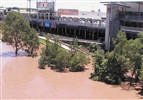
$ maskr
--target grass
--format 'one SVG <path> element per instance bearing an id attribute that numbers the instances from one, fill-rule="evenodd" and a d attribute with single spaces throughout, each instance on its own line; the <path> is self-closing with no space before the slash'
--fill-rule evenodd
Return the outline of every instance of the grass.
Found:
<path id="1" fill-rule="evenodd" d="M 40 45 L 41 44 L 47 45 L 46 44 L 46 40 L 39 38 Z M 48 41 L 48 45 L 52 45 L 54 44 Z M 64 50 L 66 50 L 60 46 L 59 47 Z"/>
<path id="2" fill-rule="evenodd" d="M 46 40 L 39 38 L 40 45 L 41 44 L 46 44 Z"/>
<path id="3" fill-rule="evenodd" d="M 21 10 L 27 10 L 27 8 L 18 8 Z"/>

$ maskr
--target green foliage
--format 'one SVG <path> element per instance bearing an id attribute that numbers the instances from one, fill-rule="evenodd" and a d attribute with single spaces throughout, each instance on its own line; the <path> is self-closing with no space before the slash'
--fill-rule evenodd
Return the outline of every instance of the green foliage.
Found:
<path id="1" fill-rule="evenodd" d="M 96 43 L 91 43 L 93 44 L 90 44 L 89 48 L 89 52 L 92 52 L 93 53 L 97 50 L 98 46 Z"/>
<path id="2" fill-rule="evenodd" d="M 107 60 L 106 64 L 105 64 L 107 68 L 106 70 L 106 72 L 107 70 L 105 79 L 107 83 L 114 84 L 121 84 L 122 81 L 124 81 L 125 77 L 124 75 L 128 72 L 128 63 L 129 65 L 128 59 L 127 59 L 122 55 L 120 55 L 116 53 L 114 51 L 110 53 L 109 52 L 106 58 Z"/>
<path id="3" fill-rule="evenodd" d="M 125 57 L 124 53 L 125 51 L 124 47 L 127 42 L 127 39 L 125 33 L 120 31 L 118 34 L 116 39 L 114 39 L 114 43 L 115 47 L 113 51 L 109 52 L 106 53 L 106 54 L 102 51 L 100 50 L 95 53 L 95 54 L 94 73 L 91 74 L 91 78 L 94 80 L 104 81 L 105 82 L 109 84 L 121 84 L 122 80 L 123 82 L 125 78 L 125 74 L 128 72 L 129 66 L 129 59 Z"/>
<path id="4" fill-rule="evenodd" d="M 143 33 L 139 33 L 137 38 L 134 40 L 127 40 L 125 33 L 125 32 L 120 31 L 117 36 L 117 38 L 113 40 L 114 47 L 113 51 L 109 52 L 108 52 L 105 54 L 100 51 L 96 52 L 95 54 L 94 73 L 91 73 L 91 77 L 94 81 L 95 80 L 103 81 L 110 84 L 121 84 L 121 83 L 126 77 L 128 72 L 130 71 L 132 76 L 132 78 L 134 78 L 138 81 L 143 79 L 143 43 Z"/>
<path id="5" fill-rule="evenodd" d="M 127 42 L 126 33 L 121 31 L 120 30 L 117 36 L 118 37 L 114 39 L 113 42 L 114 46 L 114 50 L 115 52 L 120 54 L 121 56 L 124 52 L 124 47 Z"/>
<path id="6" fill-rule="evenodd" d="M 30 29 L 29 32 L 28 36 L 27 33 L 24 37 L 23 35 L 24 39 L 25 47 L 25 51 L 29 54 L 28 55 L 33 57 L 37 55 L 36 50 L 39 49 L 39 44 L 40 46 L 39 41 L 39 39 L 37 35 L 36 36 L 36 31 L 34 29 Z"/>
<path id="7" fill-rule="evenodd" d="M 73 41 L 70 43 L 71 53 L 77 52 L 78 44 L 78 39 L 77 38 L 73 38 Z"/>
<path id="8" fill-rule="evenodd" d="M 79 71 L 83 71 L 84 69 L 84 64 L 87 64 L 88 63 L 88 59 L 84 56 L 86 55 L 82 55 L 84 54 L 77 52 L 79 53 L 75 53 L 75 54 L 71 56 L 69 63 L 70 61 L 69 70 L 74 72 Z"/>
<path id="9" fill-rule="evenodd" d="M 2 32 L 4 27 L 4 23 L 5 25 L 4 21 L 0 21 L 0 32 Z"/>
<path id="10" fill-rule="evenodd" d="M 55 63 L 55 68 L 59 70 L 57 71 L 64 71 L 67 66 L 68 68 L 70 57 L 70 56 L 69 52 L 64 50 L 61 48 L 59 48 L 57 52 L 57 54 L 55 58 L 54 57 L 55 62 L 54 65 Z"/>
<path id="11" fill-rule="evenodd" d="M 39 38 L 39 42 L 42 44 L 46 44 L 46 40 Z"/>
<path id="12" fill-rule="evenodd" d="M 70 71 L 83 71 L 84 69 L 84 64 L 88 63 L 87 62 L 87 57 L 84 55 L 78 52 L 75 52 L 74 54 L 68 51 L 67 51 L 60 47 L 60 43 L 59 45 L 60 42 L 58 37 L 56 37 L 54 38 L 55 42 L 54 43 L 50 43 L 47 39 L 46 45 L 46 49 L 43 49 L 42 54 L 41 52 L 41 56 L 39 60 L 39 68 L 40 68 L 44 69 L 46 65 L 47 65 L 53 69 L 55 69 L 57 71 L 63 71 L 66 69 L 64 68 L 69 68 Z"/>
<path id="13" fill-rule="evenodd" d="M 129 40 L 125 46 L 126 51 L 125 54 L 126 58 L 129 58 L 130 60 L 130 70 L 132 73 L 132 77 L 135 76 L 137 78 L 141 77 L 141 74 L 143 66 L 143 45 L 142 41 L 143 37 L 143 33 L 140 33 L 139 36 L 139 38 L 137 38 L 134 40 Z"/>
<path id="14" fill-rule="evenodd" d="M 26 51 L 30 56 L 35 56 L 36 54 L 36 50 L 37 50 L 39 46 L 39 42 L 38 37 L 36 34 L 36 31 L 33 29 L 31 29 L 29 24 L 25 19 L 22 14 L 18 13 L 20 12 L 14 12 L 12 11 L 8 13 L 4 22 L 5 22 L 3 30 L 5 31 L 3 31 L 3 35 L 2 39 L 4 43 L 5 42 L 13 47 L 15 51 L 16 56 L 17 55 L 19 50 L 21 49 Z"/>
<path id="15" fill-rule="evenodd" d="M 91 74 L 91 78 L 95 80 L 104 80 L 102 79 L 106 74 L 105 74 L 106 68 L 105 68 L 106 66 L 103 65 L 103 63 L 102 63 L 104 60 L 105 59 L 105 55 L 103 50 L 99 50 L 97 52 L 95 52 L 94 73 Z M 104 75 L 105 74 L 105 75 Z"/>

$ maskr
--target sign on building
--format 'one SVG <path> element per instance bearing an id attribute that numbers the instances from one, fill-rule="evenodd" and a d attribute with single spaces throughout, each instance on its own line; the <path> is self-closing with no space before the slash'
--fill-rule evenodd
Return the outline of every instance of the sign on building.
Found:
<path id="1" fill-rule="evenodd" d="M 61 15 L 78 15 L 78 10 L 74 9 L 58 9 L 58 14 Z"/>
<path id="2" fill-rule="evenodd" d="M 54 10 L 54 2 L 37 2 L 37 9 L 40 10 L 48 10 L 53 12 Z"/>
<path id="3" fill-rule="evenodd" d="M 46 21 L 45 23 L 45 27 L 51 27 L 51 23 Z"/>
<path id="4" fill-rule="evenodd" d="M 111 13 L 111 6 L 107 6 L 107 13 Z"/>

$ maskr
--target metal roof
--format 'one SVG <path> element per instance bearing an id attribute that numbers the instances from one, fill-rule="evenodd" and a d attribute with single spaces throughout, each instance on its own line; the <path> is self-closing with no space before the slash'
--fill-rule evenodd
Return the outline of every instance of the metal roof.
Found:
<path id="1" fill-rule="evenodd" d="M 99 3 L 104 3 L 104 5 L 113 5 L 125 7 L 130 8 L 130 6 L 127 6 L 126 3 L 138 3 L 142 5 L 143 5 L 143 2 L 139 1 L 134 1 L 136 2 L 131 1 L 133 2 L 129 1 L 122 2 L 124 1 L 120 2 L 101 2 Z"/>
<path id="2" fill-rule="evenodd" d="M 118 3 L 108 3 L 103 5 L 114 5 L 123 7 L 130 8 L 132 7 L 125 5 Z"/>

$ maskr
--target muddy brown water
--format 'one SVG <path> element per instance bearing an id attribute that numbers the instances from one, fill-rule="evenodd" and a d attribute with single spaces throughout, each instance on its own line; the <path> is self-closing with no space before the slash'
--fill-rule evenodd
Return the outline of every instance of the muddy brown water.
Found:
<path id="1" fill-rule="evenodd" d="M 5 99 L 18 99 L 16 100 L 23 99 L 74 99 L 137 99 L 140 97 L 139 96 L 135 90 L 127 91 L 124 90 L 120 87 L 114 87 L 110 85 L 104 84 L 105 83 L 93 81 L 89 79 L 90 73 L 93 72 L 92 65 L 93 64 L 89 64 L 86 68 L 89 69 L 84 72 L 76 72 L 62 73 L 56 72 L 48 68 L 44 70 L 42 70 L 38 69 L 38 62 L 39 57 L 33 58 L 27 57 L 23 55 L 26 55 L 22 52 L 19 53 L 19 56 L 15 57 L 14 51 L 13 51 L 12 47 L 7 45 L 4 43 L 2 43 L 2 48 L 1 46 L 2 51 L 0 55 L 2 60 L 1 73 L 2 82 L 1 83 L 2 97 L 0 98 Z"/>

